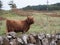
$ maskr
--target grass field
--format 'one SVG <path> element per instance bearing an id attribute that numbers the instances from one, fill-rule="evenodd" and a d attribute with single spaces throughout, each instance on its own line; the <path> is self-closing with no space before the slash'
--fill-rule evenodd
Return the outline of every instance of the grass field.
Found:
<path id="1" fill-rule="evenodd" d="M 60 17 L 55 17 L 57 16 L 53 17 L 46 15 L 46 13 L 50 14 L 52 12 L 47 13 L 49 12 L 43 13 L 44 12 L 38 13 L 34 12 L 36 13 L 33 12 L 33 15 L 35 22 L 32 26 L 31 24 L 31 27 L 27 33 L 35 32 L 38 33 L 52 33 L 50 34 L 60 32 Z M 5 12 L 0 16 L 8 19 L 19 20 L 23 20 L 27 17 L 25 16 L 21 16 L 8 11 L 9 12 Z M 0 23 L 3 23 L 1 24 L 0 25 L 0 35 L 4 34 L 5 32 L 6 34 L 6 20 L 4 20 L 0 21 Z M 56 11 L 58 15 L 59 13 L 60 15 L 60 11 Z"/>

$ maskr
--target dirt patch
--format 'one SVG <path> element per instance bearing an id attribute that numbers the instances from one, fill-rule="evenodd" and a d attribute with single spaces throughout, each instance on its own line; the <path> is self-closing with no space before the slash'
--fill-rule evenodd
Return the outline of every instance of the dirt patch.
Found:
<path id="1" fill-rule="evenodd" d="M 26 10 L 16 9 L 12 9 L 12 12 L 21 16 L 30 16 L 34 14 L 35 13 L 41 13 L 45 15 L 47 15 L 53 17 L 60 17 L 60 13 L 59 15 L 56 11 L 42 11 L 30 10 Z"/>
<path id="2" fill-rule="evenodd" d="M 60 14 L 54 13 L 46 13 L 43 15 L 47 15 L 53 17 L 60 17 Z"/>
<path id="3" fill-rule="evenodd" d="M 48 16 L 56 17 L 60 17 L 60 15 L 50 15 Z"/>

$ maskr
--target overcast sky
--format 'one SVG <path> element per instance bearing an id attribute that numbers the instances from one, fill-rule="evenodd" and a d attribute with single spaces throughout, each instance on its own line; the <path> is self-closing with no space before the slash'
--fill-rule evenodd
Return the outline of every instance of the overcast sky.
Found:
<path id="1" fill-rule="evenodd" d="M 33 6 L 31 5 L 38 5 L 43 4 L 41 5 L 46 4 L 47 0 L 1 0 L 3 3 L 3 9 L 7 9 L 5 10 L 10 9 L 9 5 L 7 4 L 11 1 L 13 1 L 17 6 L 17 8 L 27 7 L 25 6 L 29 5 Z M 59 2 L 60 4 L 60 0 L 48 0 L 49 2 L 49 4 L 53 4 Z"/>

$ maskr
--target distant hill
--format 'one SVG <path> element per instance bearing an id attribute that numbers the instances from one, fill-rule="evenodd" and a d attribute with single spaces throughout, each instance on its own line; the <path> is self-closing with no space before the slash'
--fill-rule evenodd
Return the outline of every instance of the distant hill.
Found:
<path id="1" fill-rule="evenodd" d="M 25 10 L 40 10 L 38 11 L 43 10 L 47 10 L 47 6 L 48 8 L 48 10 L 60 10 L 60 3 L 55 3 L 57 4 L 53 4 L 46 6 L 48 5 L 43 5 L 31 6 L 30 5 L 21 9 Z"/>

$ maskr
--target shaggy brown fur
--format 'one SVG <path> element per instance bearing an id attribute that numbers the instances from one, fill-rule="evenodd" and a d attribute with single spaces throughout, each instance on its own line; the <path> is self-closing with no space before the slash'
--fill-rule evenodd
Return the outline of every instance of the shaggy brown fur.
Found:
<path id="1" fill-rule="evenodd" d="M 12 31 L 17 32 L 22 32 L 23 33 L 28 31 L 30 27 L 30 25 L 34 23 L 34 20 L 32 16 L 28 16 L 27 19 L 23 20 L 17 20 L 19 21 L 15 20 L 6 20 L 7 31 L 10 32 Z"/>

